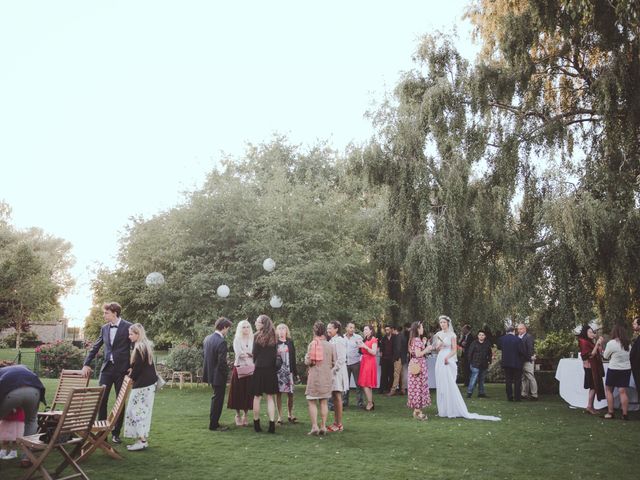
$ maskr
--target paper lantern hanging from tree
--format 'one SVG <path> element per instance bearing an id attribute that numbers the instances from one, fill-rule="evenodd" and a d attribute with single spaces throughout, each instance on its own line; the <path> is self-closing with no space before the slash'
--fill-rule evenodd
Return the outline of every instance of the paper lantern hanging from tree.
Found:
<path id="1" fill-rule="evenodd" d="M 230 293 L 230 289 L 227 285 L 223 284 L 217 288 L 217 295 L 222 298 L 226 298 Z"/>
<path id="2" fill-rule="evenodd" d="M 263 261 L 263 266 L 264 270 L 268 272 L 272 272 L 275 268 L 276 267 L 276 263 L 272 258 L 268 258 Z"/>
<path id="3" fill-rule="evenodd" d="M 165 282 L 164 276 L 159 272 L 150 272 L 146 277 L 145 282 L 147 286 L 160 286 L 164 284 Z"/>
<path id="4" fill-rule="evenodd" d="M 282 307 L 283 303 L 282 299 L 278 296 L 275 295 L 271 297 L 270 302 L 270 306 L 273 308 L 277 308 L 275 309 Z"/>

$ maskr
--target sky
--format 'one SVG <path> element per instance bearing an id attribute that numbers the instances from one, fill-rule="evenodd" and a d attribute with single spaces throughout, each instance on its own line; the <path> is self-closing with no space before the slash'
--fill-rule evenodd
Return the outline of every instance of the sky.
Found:
<path id="1" fill-rule="evenodd" d="M 71 326 L 82 326 L 91 306 L 90 279 L 98 264 L 114 268 L 120 240 L 131 217 L 148 218 L 183 202 L 184 193 L 196 189 L 224 155 L 241 156 L 248 142 L 255 144 L 269 141 L 275 133 L 286 135 L 293 144 L 310 145 L 325 140 L 336 149 L 368 140 L 374 130 L 363 114 L 375 107 L 413 65 L 411 58 L 423 34 L 457 30 L 459 50 L 470 59 L 478 49 L 470 40 L 470 26 L 461 18 L 470 0 L 320 1 L 239 1 L 234 2 L 137 0 L 99 2 L 71 1 L 0 0 L 0 199 L 12 206 L 12 223 L 18 228 L 36 227 L 71 242 L 76 263 L 71 271 L 77 286 L 62 302 Z"/>

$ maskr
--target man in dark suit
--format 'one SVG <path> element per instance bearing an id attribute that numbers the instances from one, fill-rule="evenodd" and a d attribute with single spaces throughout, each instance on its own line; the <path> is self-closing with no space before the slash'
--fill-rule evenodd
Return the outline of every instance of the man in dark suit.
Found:
<path id="1" fill-rule="evenodd" d="M 632 372 L 638 393 L 640 398 L 640 335 L 634 341 L 630 353 L 630 360 Z M 632 324 L 634 334 L 640 333 L 640 317 L 635 317 Z"/>
<path id="2" fill-rule="evenodd" d="M 107 416 L 107 410 L 109 394 L 113 385 L 117 395 L 130 367 L 130 357 L 132 344 L 129 339 L 129 328 L 132 323 L 120 318 L 121 306 L 115 302 L 103 304 L 103 316 L 106 323 L 101 329 L 100 336 L 94 343 L 84 361 L 83 372 L 85 376 L 90 376 L 92 371 L 90 365 L 100 349 L 104 345 L 104 356 L 99 379 L 99 384 L 105 386 L 105 393 L 100 406 L 98 420 L 105 420 Z M 124 416 L 124 409 L 115 425 L 112 435 L 112 443 L 122 443 L 119 437 Z"/>
<path id="3" fill-rule="evenodd" d="M 498 339 L 497 346 L 502 352 L 502 357 L 501 364 L 505 375 L 506 391 L 507 397 L 509 401 L 521 401 L 521 396 L 522 366 L 525 353 L 523 343 L 521 339 L 515 335 L 513 326 L 509 326 L 506 331 L 506 334 Z"/>
<path id="4" fill-rule="evenodd" d="M 216 431 L 227 431 L 228 427 L 220 425 L 219 421 L 222 412 L 228 373 L 227 354 L 228 350 L 225 338 L 233 323 L 228 318 L 220 317 L 215 324 L 215 332 L 207 336 L 204 341 L 204 361 L 203 378 L 213 389 L 213 394 L 211 402 L 209 430 Z"/>
<path id="5" fill-rule="evenodd" d="M 470 361 L 468 353 L 468 350 L 474 340 L 474 338 L 471 332 L 471 325 L 465 324 L 462 328 L 461 336 L 459 341 L 459 345 L 462 351 L 461 357 L 463 369 L 463 375 L 464 385 L 468 387 L 471 374 L 470 365 Z"/>
<path id="6" fill-rule="evenodd" d="M 380 339 L 379 346 L 381 354 L 380 361 L 380 368 L 381 374 L 380 378 L 379 393 L 385 393 L 391 390 L 393 382 L 394 360 L 394 344 L 393 337 L 390 325 L 386 325 L 384 328 L 385 335 Z"/>

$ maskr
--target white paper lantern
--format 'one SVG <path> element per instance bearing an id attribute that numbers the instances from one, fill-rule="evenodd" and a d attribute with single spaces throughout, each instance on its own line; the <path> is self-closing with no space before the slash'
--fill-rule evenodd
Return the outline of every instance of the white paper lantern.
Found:
<path id="1" fill-rule="evenodd" d="M 230 293 L 230 289 L 227 285 L 223 284 L 224 285 L 220 285 L 217 289 L 217 295 L 222 298 L 226 298 Z"/>
<path id="2" fill-rule="evenodd" d="M 276 267 L 276 263 L 272 258 L 268 258 L 263 261 L 263 266 L 264 270 L 268 272 L 272 272 L 275 268 Z"/>
<path id="3" fill-rule="evenodd" d="M 282 307 L 283 303 L 281 298 L 278 296 L 275 295 L 271 297 L 270 302 L 270 306 L 273 308 L 277 308 L 275 309 Z"/>
<path id="4" fill-rule="evenodd" d="M 148 274 L 145 280 L 146 285 L 149 286 L 160 286 L 164 284 L 165 282 L 164 276 L 159 272 L 153 272 Z"/>

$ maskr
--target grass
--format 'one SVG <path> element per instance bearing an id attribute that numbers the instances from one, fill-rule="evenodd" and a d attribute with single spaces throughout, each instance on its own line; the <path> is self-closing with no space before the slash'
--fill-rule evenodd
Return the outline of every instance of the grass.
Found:
<path id="1" fill-rule="evenodd" d="M 275 435 L 253 433 L 252 429 L 233 426 L 229 432 L 210 432 L 207 428 L 211 391 L 209 387 L 166 388 L 156 396 L 149 450 L 130 453 L 122 446 L 117 449 L 125 455 L 125 461 L 114 461 L 99 451 L 83 463 L 87 473 L 93 479 L 118 478 L 142 480 L 153 479 L 193 480 L 208 478 L 242 479 L 251 478 L 365 479 L 378 478 L 403 479 L 443 478 L 498 479 L 530 478 L 534 479 L 631 478 L 636 445 L 640 434 L 640 413 L 632 412 L 630 422 L 608 421 L 571 409 L 557 396 L 542 397 L 538 402 L 509 403 L 505 400 L 504 385 L 488 385 L 488 399 L 467 399 L 470 412 L 501 415 L 501 422 L 437 418 L 435 403 L 427 411 L 430 421 L 420 423 L 412 419 L 404 397 L 375 396 L 376 409 L 372 414 L 350 407 L 345 412 L 345 431 L 324 438 L 306 436 L 309 426 L 303 387 L 296 387 L 296 412 L 301 424 L 280 426 Z M 0 467 L 0 477 L 4 480 L 19 479 L 23 472 L 14 461 L 5 461 Z M 222 421 L 228 425 L 233 424 L 233 411 L 224 409 Z M 55 387 L 55 380 L 45 380 L 49 398 Z"/>

